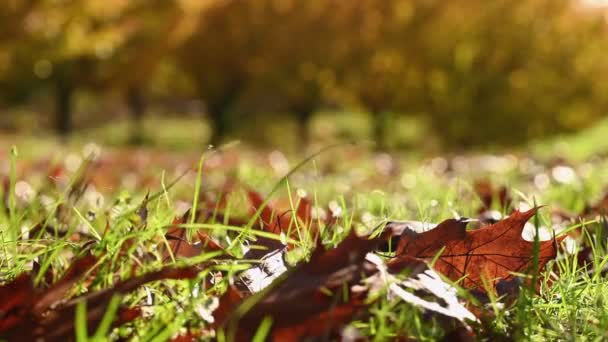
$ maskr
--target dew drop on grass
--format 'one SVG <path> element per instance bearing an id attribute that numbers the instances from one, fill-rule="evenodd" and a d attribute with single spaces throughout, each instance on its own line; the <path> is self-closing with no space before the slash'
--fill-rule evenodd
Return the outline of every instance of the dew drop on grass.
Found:
<path id="1" fill-rule="evenodd" d="M 83 148 L 83 156 L 88 159 L 93 160 L 97 160 L 101 154 L 101 147 L 98 145 L 94 143 L 87 143 Z"/>
<path id="2" fill-rule="evenodd" d="M 42 195 L 38 197 L 39 201 L 42 205 L 42 206 L 47 212 L 51 210 L 52 209 L 55 202 L 55 199 L 47 195 Z"/>
<path id="3" fill-rule="evenodd" d="M 299 188 L 301 189 L 298 189 L 296 193 L 298 197 L 302 198 L 306 198 L 307 197 L 307 193 L 306 190 Z"/>
<path id="4" fill-rule="evenodd" d="M 539 190 L 543 190 L 547 188 L 550 184 L 550 179 L 548 175 L 544 173 L 539 173 L 541 174 L 537 174 L 534 178 L 534 184 Z"/>
<path id="5" fill-rule="evenodd" d="M 36 192 L 31 186 L 28 182 L 23 181 L 19 181 L 15 184 L 15 188 L 14 191 L 16 196 L 18 200 L 25 204 L 30 204 L 36 195 Z"/>
<path id="6" fill-rule="evenodd" d="M 568 184 L 572 183 L 576 180 L 577 176 L 575 170 L 568 166 L 557 166 L 553 168 L 551 172 L 553 179 L 559 183 L 564 184 Z"/>
<path id="7" fill-rule="evenodd" d="M 76 172 L 79 168 L 82 162 L 82 158 L 78 155 L 74 154 L 69 154 L 66 158 L 64 162 L 65 168 L 70 172 Z"/>
<path id="8" fill-rule="evenodd" d="M 332 217 L 339 218 L 337 217 L 342 217 L 343 211 L 342 207 L 341 207 L 337 201 L 333 200 L 328 205 L 332 215 Z"/>
<path id="9" fill-rule="evenodd" d="M 522 233 L 522 238 L 527 241 L 533 241 L 536 234 L 536 230 L 535 226 L 531 222 L 527 222 L 524 226 Z M 553 235 L 550 229 L 544 226 L 538 227 L 539 241 L 547 241 L 552 239 Z"/>
<path id="10" fill-rule="evenodd" d="M 198 315 L 205 321 L 209 323 L 214 323 L 215 321 L 213 316 L 213 312 L 219 307 L 219 300 L 216 296 L 211 298 L 203 304 L 200 304 L 195 307 L 195 309 Z"/>
<path id="11" fill-rule="evenodd" d="M 96 190 L 94 186 L 90 186 L 87 190 L 84 195 L 84 198 L 86 202 L 90 209 L 95 211 L 103 208 L 103 207 L 105 203 L 105 197 L 101 193 Z"/>
<path id="12" fill-rule="evenodd" d="M 273 170 L 277 175 L 282 176 L 289 172 L 289 163 L 287 159 L 283 153 L 276 150 L 271 152 L 268 156 L 268 160 L 270 165 Z"/>
<path id="13" fill-rule="evenodd" d="M 315 220 L 319 219 L 322 220 L 326 220 L 327 216 L 327 214 L 324 208 L 318 207 L 314 207 L 312 208 L 311 209 L 311 218 Z"/>
<path id="14" fill-rule="evenodd" d="M 567 253 L 573 255 L 577 252 L 578 248 L 577 241 L 571 237 L 569 236 L 567 236 L 564 240 L 564 248 Z"/>

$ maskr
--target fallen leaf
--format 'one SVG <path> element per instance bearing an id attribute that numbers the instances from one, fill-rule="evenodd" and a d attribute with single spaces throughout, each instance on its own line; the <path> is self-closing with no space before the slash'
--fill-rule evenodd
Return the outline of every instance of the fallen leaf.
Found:
<path id="1" fill-rule="evenodd" d="M 32 308 L 33 312 L 37 314 L 41 314 L 55 304 L 64 299 L 68 292 L 85 274 L 91 270 L 98 260 L 93 255 L 88 255 L 76 260 L 68 269 L 62 278 L 45 291 L 39 294 L 35 299 Z"/>
<path id="2" fill-rule="evenodd" d="M 403 229 L 396 250 L 396 255 L 412 255 L 416 256 L 424 254 L 430 250 L 437 250 L 449 241 L 460 240 L 466 236 L 466 227 L 469 219 L 449 219 L 444 221 L 432 229 L 422 233 L 418 233 L 410 229 L 409 226 Z M 396 229 L 395 224 L 391 222 L 386 226 L 391 229 Z"/>
<path id="3" fill-rule="evenodd" d="M 250 190 L 247 193 L 251 206 L 250 212 L 252 215 L 257 212 L 259 208 L 262 208 L 260 211 L 260 224 L 264 231 L 270 232 L 276 234 L 287 233 L 293 238 L 297 238 L 297 233 L 294 220 L 300 220 L 300 227 L 307 230 L 311 229 L 314 237 L 318 228 L 313 217 L 313 206 L 310 200 L 305 197 L 298 197 L 297 201 L 294 205 L 295 215 L 289 206 L 286 210 L 281 211 L 269 204 L 263 207 L 264 201 L 263 197 L 257 192 Z M 320 222 L 327 225 L 334 221 L 331 216 Z"/>
<path id="4" fill-rule="evenodd" d="M 465 222 L 447 220 L 434 229 L 423 233 L 403 233 L 404 242 L 400 241 L 401 251 L 389 264 L 398 263 L 401 257 L 415 257 L 429 260 L 437 256 L 441 252 L 434 266 L 437 271 L 455 281 L 464 277 L 462 285 L 467 288 L 484 289 L 482 278 L 488 280 L 490 285 L 495 285 L 499 279 L 511 279 L 513 271 L 523 273 L 530 271 L 532 265 L 534 242 L 525 241 L 522 237 L 522 231 L 527 221 L 536 213 L 536 208 L 525 212 L 515 211 L 508 217 L 494 224 L 472 231 L 463 231 Z M 563 238 L 540 242 L 538 258 L 538 269 L 541 270 L 548 261 L 556 257 L 557 245 Z"/>
<path id="5" fill-rule="evenodd" d="M 0 336 L 2 336 L 3 332 L 12 329 L 22 321 L 28 314 L 31 309 L 31 305 L 33 301 L 34 289 L 32 281 L 30 276 L 24 273 L 19 276 L 12 281 L 0 287 Z"/>
<path id="6" fill-rule="evenodd" d="M 206 251 L 220 251 L 224 253 L 224 256 L 220 256 L 217 258 L 228 257 L 232 257 L 232 255 L 228 252 L 215 241 L 205 232 L 200 230 L 196 232 L 195 236 L 198 238 L 198 241 L 188 241 L 186 233 L 188 231 L 178 225 L 185 223 L 187 218 L 189 217 L 189 210 L 181 217 L 177 217 L 173 220 L 172 225 L 167 231 L 165 237 L 174 257 L 179 258 L 188 258 L 197 256 Z M 166 261 L 170 256 L 167 250 L 163 249 L 163 254 Z"/>
<path id="7" fill-rule="evenodd" d="M 288 270 L 284 260 L 284 249 L 280 249 L 265 255 L 260 259 L 260 263 L 255 265 L 251 268 L 241 273 L 239 276 L 250 293 L 256 293 L 264 289 L 282 274 Z"/>
<path id="8" fill-rule="evenodd" d="M 375 272 L 374 266 L 365 261 L 366 254 L 376 248 L 380 241 L 361 238 L 352 232 L 335 248 L 325 250 L 320 246 L 314 251 L 309 262 L 301 264 L 290 270 L 260 293 L 252 297 L 241 306 L 234 308 L 224 323 L 228 329 L 238 327 L 235 332 L 238 340 L 249 340 L 265 317 L 272 317 L 271 341 L 298 341 L 305 337 L 324 336 L 335 331 L 359 312 L 365 305 L 353 296 L 349 296 L 349 301 L 343 304 L 340 299 L 343 289 L 350 290 L 351 286 L 359 282 L 366 273 Z M 218 323 L 228 310 L 227 304 L 237 304 L 239 295 L 232 289 L 220 301 L 220 309 L 215 317 Z M 319 317 L 324 317 L 323 323 L 319 324 Z M 253 306 L 249 307 L 253 301 Z"/>
<path id="9" fill-rule="evenodd" d="M 511 197 L 508 190 L 505 186 L 501 186 L 497 188 L 488 180 L 479 180 L 475 182 L 473 187 L 475 192 L 480 199 L 482 203 L 482 207 L 479 211 L 480 213 L 487 210 L 491 210 L 494 206 L 495 202 L 501 209 L 508 207 L 511 201 Z"/>
<path id="10" fill-rule="evenodd" d="M 389 299 L 399 298 L 404 301 L 428 312 L 441 315 L 446 318 L 458 320 L 466 325 L 469 322 L 477 321 L 476 316 L 460 303 L 456 288 L 442 280 L 440 276 L 423 261 L 416 258 L 403 256 L 396 262 L 386 265 L 383 260 L 373 253 L 369 253 L 365 258 L 377 267 L 378 273 L 365 280 L 371 287 L 371 291 L 376 291 L 388 287 Z M 407 278 L 401 279 L 396 275 L 407 270 Z"/>
<path id="11" fill-rule="evenodd" d="M 144 284 L 152 281 L 166 279 L 182 279 L 196 277 L 197 271 L 193 268 L 166 268 L 120 282 L 110 288 L 95 292 L 85 294 L 71 299 L 67 298 L 74 285 L 83 279 L 97 261 L 93 256 L 89 255 L 75 261 L 61 279 L 47 289 L 34 287 L 30 275 L 23 274 L 6 284 L 0 287 L 0 338 L 12 341 L 65 341 L 74 339 L 74 320 L 76 308 L 79 302 L 87 301 L 87 325 L 90 333 L 94 331 L 101 320 L 112 298 L 116 295 L 123 295 L 132 291 Z M 138 317 L 140 312 L 139 308 L 126 308 L 122 307 L 119 311 L 114 324 L 123 324 Z"/>

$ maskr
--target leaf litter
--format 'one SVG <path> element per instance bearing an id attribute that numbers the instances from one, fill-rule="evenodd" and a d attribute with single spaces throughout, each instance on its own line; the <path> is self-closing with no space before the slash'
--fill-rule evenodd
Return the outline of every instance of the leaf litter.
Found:
<path id="1" fill-rule="evenodd" d="M 412 221 L 390 221 L 379 226 L 380 234 L 359 236 L 352 229 L 340 243 L 328 248 L 322 241 L 322 233 L 335 228 L 335 218 L 321 220 L 313 219 L 313 204 L 306 198 L 300 198 L 293 210 L 281 211 L 268 204 L 259 193 L 249 189 L 245 190 L 249 205 L 248 216 L 260 210 L 259 220 L 251 228 L 278 235 L 275 239 L 262 236 L 242 238 L 241 234 L 225 235 L 227 244 L 212 231 L 183 228 L 190 216 L 189 212 L 175 219 L 163 235 L 166 243 L 159 242 L 158 251 L 166 263 L 172 263 L 171 257 L 186 261 L 209 252 L 220 253 L 210 262 L 186 267 L 166 266 L 157 271 L 138 275 L 131 269 L 131 275 L 100 288 L 98 268 L 99 256 L 72 257 L 72 265 L 58 281 L 52 281 L 57 271 L 49 267 L 37 286 L 32 279 L 43 269 L 36 261 L 32 273 L 23 273 L 4 283 L 0 290 L 0 336 L 10 340 L 72 340 L 75 328 L 74 319 L 79 303 L 87 302 L 86 320 L 89 334 L 97 330 L 114 297 L 126 297 L 145 284 L 168 279 L 194 279 L 218 266 L 248 264 L 248 268 L 235 272 L 219 267 L 221 278 L 230 279 L 225 290 L 219 283 L 201 282 L 205 292 L 219 297 L 219 302 L 206 320 L 213 322 L 209 328 L 215 333 L 193 328 L 174 338 L 193 339 L 215 335 L 219 332 L 237 340 L 251 340 L 264 325 L 267 338 L 276 341 L 296 341 L 309 338 L 340 339 L 353 321 L 370 319 L 370 307 L 381 300 L 402 301 L 440 319 L 450 321 L 446 336 L 461 331 L 467 336 L 475 336 L 474 326 L 484 321 L 479 309 L 462 291 L 472 291 L 514 297 L 527 280 L 526 274 L 538 279 L 546 264 L 555 259 L 565 235 L 538 242 L 523 240 L 522 231 L 526 224 L 537 212 L 537 208 L 522 212 L 516 210 L 505 216 L 488 212 L 500 207 L 503 212 L 511 210 L 512 196 L 505 186 L 496 189 L 486 180 L 474 188 L 482 203 L 475 220 L 458 217 L 435 224 Z M 225 197 L 223 193 L 217 202 L 201 202 L 194 218 L 195 222 L 222 222 L 235 227 L 246 227 L 247 217 L 235 217 L 226 211 Z M 317 243 L 311 254 L 295 265 L 286 262 L 286 255 L 297 247 L 290 241 L 299 240 L 303 234 Z M 128 305 L 122 302 L 111 325 L 117 327 L 143 319 L 140 304 Z M 142 204 L 134 209 L 139 229 L 148 228 L 152 201 L 147 195 Z M 71 231 L 38 224 L 30 233 L 44 237 L 61 237 Z M 69 205 L 75 206 L 89 181 L 80 177 L 68 194 Z M 74 238 L 75 243 L 95 249 L 96 237 L 85 234 Z M 603 206 L 602 200 L 583 209 L 579 217 L 599 214 Z M 55 222 L 68 222 L 64 204 L 55 214 Z M 132 248 L 138 241 L 132 240 L 122 248 Z M 477 222 L 474 230 L 466 230 L 470 222 Z M 242 252 L 235 251 L 232 240 Z M 98 290 L 88 290 L 94 283 Z"/>

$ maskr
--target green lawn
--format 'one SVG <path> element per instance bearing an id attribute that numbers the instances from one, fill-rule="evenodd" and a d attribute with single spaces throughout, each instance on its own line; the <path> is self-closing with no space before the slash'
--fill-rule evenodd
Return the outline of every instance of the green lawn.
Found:
<path id="1" fill-rule="evenodd" d="M 239 327 L 218 324 L 217 306 L 224 308 L 225 290 L 242 279 L 244 270 L 259 267 L 260 259 L 248 259 L 245 246 L 255 251 L 256 243 L 268 247 L 271 241 L 288 245 L 284 265 L 289 269 L 307 263 L 318 243 L 332 250 L 354 229 L 359 235 L 376 232 L 390 219 L 437 223 L 453 217 L 479 218 L 483 204 L 482 180 L 492 186 L 489 208 L 504 216 L 512 210 L 544 205 L 532 221 L 549 237 L 569 236 L 560 244 L 558 256 L 534 277 L 540 279 L 531 291 L 525 276 L 522 289 L 502 298 L 491 290 L 481 300 L 462 287 L 463 281 L 443 280 L 457 288 L 459 301 L 479 319 L 466 323 L 390 296 L 381 288 L 359 299 L 362 309 L 342 323 L 336 333 L 379 341 L 396 339 L 435 340 L 465 335 L 472 339 L 601 340 L 608 338 L 608 286 L 605 280 L 607 226 L 599 214 L 608 204 L 584 212 L 601 200 L 608 185 L 606 148 L 601 141 L 608 129 L 604 124 L 578 135 L 538 143 L 503 154 L 477 154 L 421 157 L 401 154 L 375 154 L 360 146 L 338 145 L 310 157 L 255 150 L 239 145 L 205 151 L 199 165 L 200 152 L 160 152 L 156 150 L 109 148 L 76 142 L 63 147 L 52 140 L 3 139 L 0 161 L 2 178 L 0 280 L 8 284 L 23 273 L 31 274 L 35 289 L 0 289 L 0 299 L 16 298 L 16 304 L 0 304 L 0 336 L 11 340 L 9 319 L 24 316 L 15 308 L 26 307 L 24 297 L 36 299 L 51 290 L 49 312 L 61 312 L 59 325 L 48 326 L 44 318 L 21 326 L 51 338 L 63 328 L 79 340 L 107 340 L 164 341 L 178 336 L 207 340 L 239 338 Z M 266 316 L 252 331 L 251 338 L 262 340 L 277 333 L 281 317 Z M 274 209 L 273 220 L 280 214 L 285 234 L 274 234 L 260 227 L 259 217 L 266 218 L 265 206 Z M 159 270 L 163 271 L 144 285 L 127 287 L 128 279 Z M 308 219 L 289 214 L 305 202 L 311 205 Z M 271 282 L 269 290 L 294 282 L 288 273 Z M 266 202 L 252 210 L 251 192 L 255 189 Z M 195 244 L 202 239 L 198 232 L 217 243 L 221 249 Z M 338 302 L 353 303 L 353 295 L 347 287 Z M 99 303 L 91 293 L 114 287 Z M 92 254 L 94 261 L 85 268 L 75 261 Z M 136 310 L 135 319 L 116 319 L 119 305 L 121 315 Z M 505 186 L 510 197 L 500 204 L 499 187 Z M 323 282 L 318 291 L 335 295 L 335 289 Z M 299 303 L 292 304 L 294 321 L 301 317 Z M 376 254 L 385 259 L 394 256 L 394 248 Z M 259 308 L 260 294 L 244 302 Z M 71 280 L 64 275 L 71 265 L 78 276 Z M 407 268 L 397 276 L 401 281 L 412 277 Z M 170 273 L 185 266 L 195 274 Z M 317 338 L 337 339 L 336 335 L 321 334 Z M 89 162 L 85 157 L 93 151 L 96 158 Z M 231 323 L 240 313 L 227 314 Z M 432 301 L 436 297 L 414 293 Z M 57 290 L 57 281 L 67 288 Z M 471 230 L 481 223 L 469 223 Z M 316 335 L 308 326 L 306 334 Z M 293 322 L 293 331 L 302 328 Z"/>

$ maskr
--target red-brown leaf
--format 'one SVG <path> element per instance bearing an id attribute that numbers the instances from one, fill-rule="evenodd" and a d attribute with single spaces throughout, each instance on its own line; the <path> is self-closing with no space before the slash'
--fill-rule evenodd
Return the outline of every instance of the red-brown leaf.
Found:
<path id="1" fill-rule="evenodd" d="M 254 191 L 248 191 L 247 194 L 252 207 L 251 209 L 252 213 L 254 213 L 261 209 L 259 217 L 261 221 L 265 231 L 277 234 L 281 233 L 281 223 L 275 223 L 274 220 L 278 217 L 271 207 L 267 205 L 262 208 L 264 201 L 262 197 L 258 192 Z"/>
<path id="2" fill-rule="evenodd" d="M 492 209 L 494 203 L 497 201 L 501 208 L 505 208 L 510 203 L 511 199 L 508 189 L 504 186 L 500 186 L 497 190 L 490 181 L 486 180 L 481 180 L 474 183 L 474 191 L 479 197 L 482 203 L 483 207 L 478 211 L 482 212 L 486 210 Z"/>
<path id="3" fill-rule="evenodd" d="M 270 316 L 273 320 L 271 336 L 274 341 L 297 341 L 304 337 L 324 336 L 333 332 L 344 323 L 350 320 L 363 306 L 350 296 L 350 302 L 342 304 L 333 296 L 328 296 L 320 291 L 322 287 L 338 294 L 342 292 L 343 285 L 349 288 L 360 281 L 362 275 L 369 271 L 365 266 L 370 266 L 365 260 L 366 254 L 376 248 L 380 241 L 360 238 L 353 232 L 335 248 L 325 250 L 320 246 L 315 250 L 309 262 L 299 265 L 291 271 L 278 283 L 271 285 L 270 289 L 261 293 L 257 303 L 241 317 L 230 316 L 229 320 L 238 325 L 237 336 L 240 340 L 250 339 L 264 318 Z M 220 309 L 214 313 L 217 322 L 221 324 L 222 318 L 228 310 L 228 307 L 239 302 L 241 298 L 239 291 L 232 290 L 220 300 Z M 319 325 L 318 317 L 325 317 L 324 323 Z"/>
<path id="4" fill-rule="evenodd" d="M 361 303 L 347 303 L 347 304 L 336 306 L 318 314 L 310 317 L 302 322 L 285 327 L 280 327 L 274 330 L 271 335 L 272 340 L 285 342 L 296 341 L 301 341 L 304 337 L 317 336 L 324 337 L 329 340 L 329 338 L 337 338 L 331 335 L 336 333 L 335 328 L 341 326 L 352 320 L 354 314 L 365 306 Z"/>
<path id="5" fill-rule="evenodd" d="M 36 302 L 33 308 L 33 311 L 39 314 L 43 313 L 46 310 L 54 303 L 56 303 L 65 298 L 69 290 L 73 287 L 75 283 L 82 279 L 83 275 L 91 269 L 97 262 L 97 258 L 91 255 L 87 255 L 75 261 L 66 272 L 62 278 L 48 289 L 40 294 L 36 299 Z"/>
<path id="6" fill-rule="evenodd" d="M 434 266 L 437 271 L 454 280 L 464 277 L 463 285 L 468 288 L 484 289 L 482 278 L 486 279 L 494 286 L 499 279 L 510 279 L 513 272 L 528 272 L 532 264 L 534 243 L 524 240 L 521 236 L 525 224 L 536 212 L 536 208 L 525 212 L 516 211 L 507 218 L 489 226 L 473 231 L 467 232 L 463 238 L 454 239 L 459 233 L 441 234 L 451 223 L 447 223 L 437 226 L 443 230 L 437 232 L 433 230 L 418 234 L 412 249 L 404 248 L 401 255 L 429 259 L 433 258 L 443 247 L 444 249 Z M 561 239 L 555 241 L 548 241 L 540 242 L 538 267 L 540 271 L 548 261 L 556 257 L 557 250 L 556 245 Z M 389 263 L 399 263 L 399 255 Z M 410 235 L 406 235 L 406 239 L 411 239 Z"/>
<path id="7" fill-rule="evenodd" d="M 95 330 L 114 295 L 123 295 L 134 290 L 144 284 L 152 281 L 164 279 L 183 279 L 196 277 L 198 273 L 195 268 L 167 268 L 132 278 L 117 284 L 114 287 L 91 293 L 65 301 L 70 289 L 84 276 L 97 261 L 93 256 L 87 256 L 76 261 L 73 265 L 59 281 L 46 290 L 34 288 L 30 276 L 25 273 L 11 282 L 0 287 L 0 337 L 9 340 L 27 341 L 44 339 L 46 341 L 64 341 L 73 339 L 75 310 L 78 303 L 82 301 L 87 301 L 87 325 L 90 332 Z M 121 308 L 115 324 L 121 324 L 132 320 L 138 317 L 140 312 L 138 308 L 125 309 Z"/>
<path id="8" fill-rule="evenodd" d="M 31 307 L 34 297 L 34 289 L 30 276 L 24 273 L 19 276 L 9 283 L 1 287 L 0 288 L 0 312 L 2 313 L 0 321 L 0 333 L 1 333 L 12 328 L 20 322 L 27 314 Z"/>
<path id="9" fill-rule="evenodd" d="M 409 229 L 404 229 L 399 240 L 396 251 L 397 255 L 407 254 L 408 255 L 421 255 L 430 250 L 437 250 L 450 241 L 463 239 L 466 235 L 466 227 L 468 220 L 449 219 L 444 221 L 431 230 L 420 234 L 416 233 Z M 386 225 L 390 227 L 391 223 Z"/>

